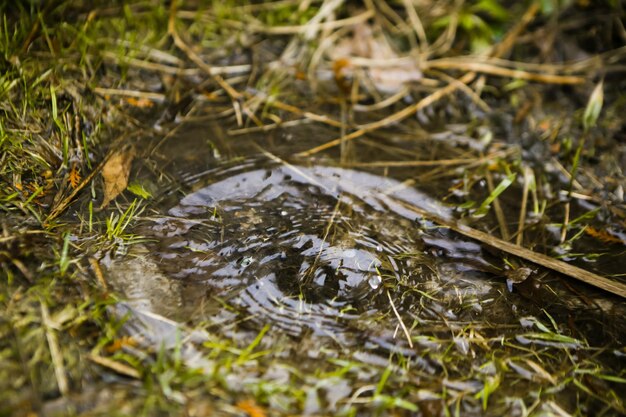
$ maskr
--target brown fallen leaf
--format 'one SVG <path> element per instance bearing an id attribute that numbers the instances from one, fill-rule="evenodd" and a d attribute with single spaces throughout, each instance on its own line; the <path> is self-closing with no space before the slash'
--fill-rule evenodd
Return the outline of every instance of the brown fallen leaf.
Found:
<path id="1" fill-rule="evenodd" d="M 357 66 L 366 69 L 372 82 L 379 91 L 385 93 L 395 93 L 401 90 L 405 84 L 421 80 L 422 73 L 415 59 L 409 55 L 401 56 L 396 52 L 380 30 L 367 23 L 362 23 L 354 26 L 352 32 L 352 37 L 345 37 L 338 41 L 333 47 L 328 50 L 328 55 L 335 64 L 334 73 L 337 78 L 337 62 L 340 62 L 341 78 L 349 78 Z"/>
<path id="2" fill-rule="evenodd" d="M 123 336 L 120 338 L 116 338 L 109 344 L 105 347 L 106 353 L 112 354 L 120 350 L 125 346 L 133 347 L 137 347 L 139 342 L 130 336 Z"/>
<path id="3" fill-rule="evenodd" d="M 70 170 L 68 180 L 72 188 L 75 189 L 78 185 L 79 184 L 81 179 L 80 170 L 76 164 L 73 164 Z"/>
<path id="4" fill-rule="evenodd" d="M 131 165 L 135 155 L 135 150 L 134 146 L 129 146 L 117 151 L 111 155 L 104 165 L 101 173 L 104 180 L 104 197 L 100 209 L 104 208 L 122 192 L 127 188 Z"/>
<path id="5" fill-rule="evenodd" d="M 617 234 L 613 234 L 608 230 L 597 229 L 591 226 L 587 226 L 584 230 L 586 234 L 587 234 L 600 241 L 609 244 L 626 244 L 626 241 L 623 241 Z"/>
<path id="6" fill-rule="evenodd" d="M 124 99 L 128 104 L 135 107 L 144 108 L 149 108 L 153 107 L 154 103 L 154 102 L 147 98 L 141 98 L 129 97 Z"/>

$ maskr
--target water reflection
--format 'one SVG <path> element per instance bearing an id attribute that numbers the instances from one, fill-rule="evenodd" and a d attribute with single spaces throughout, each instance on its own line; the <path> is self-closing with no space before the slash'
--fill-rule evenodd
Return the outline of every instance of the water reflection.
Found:
<path id="1" fill-rule="evenodd" d="M 349 169 L 282 165 L 268 162 L 261 168 L 247 160 L 237 168 L 227 167 L 221 172 L 213 170 L 208 184 L 185 196 L 163 216 L 153 219 L 139 233 L 155 238 L 146 247 L 161 273 L 182 287 L 184 310 L 189 311 L 211 299 L 218 299 L 241 312 L 252 322 L 267 323 L 291 335 L 309 334 L 331 336 L 342 345 L 360 344 L 355 336 L 364 327 L 363 313 L 375 311 L 392 330 L 397 324 L 390 311 L 386 290 L 398 297 L 398 309 L 408 320 L 444 318 L 452 320 L 465 319 L 482 312 L 481 301 L 496 298 L 503 285 L 484 271 L 490 264 L 483 256 L 480 246 L 474 242 L 452 238 L 447 230 L 420 227 L 413 212 L 398 202 L 414 205 L 444 217 L 450 217 L 450 210 L 424 194 L 395 180 Z M 376 345 L 388 347 L 403 342 L 394 340 L 393 330 L 384 343 L 378 335 Z M 196 313 L 196 320 L 208 319 Z"/>
<path id="2" fill-rule="evenodd" d="M 598 297 L 594 309 L 581 301 L 554 276 L 530 278 L 508 290 L 501 256 L 489 254 L 480 244 L 419 218 L 407 207 L 413 205 L 443 218 L 451 218 L 451 210 L 417 189 L 393 179 L 359 171 L 325 166 L 309 167 L 284 165 L 262 158 L 251 158 L 213 169 L 209 172 L 189 177 L 193 190 L 181 198 L 164 198 L 169 202 L 159 215 L 144 219 L 135 232 L 149 238 L 132 257 L 114 260 L 109 267 L 111 282 L 131 300 L 121 307 L 122 313 L 131 312 L 130 330 L 156 345 L 172 346 L 180 337 L 180 322 L 210 330 L 206 333 L 187 330 L 185 353 L 188 365 L 208 370 L 213 366 L 197 347 L 214 335 L 239 340 L 244 347 L 268 324 L 271 331 L 265 337 L 281 347 L 292 363 L 317 369 L 327 358 L 343 358 L 380 369 L 389 367 L 393 357 L 410 369 L 416 382 L 432 384 L 422 394 L 428 399 L 444 385 L 447 393 L 474 393 L 483 389 L 484 379 L 494 375 L 493 351 L 518 345 L 521 353 L 536 348 L 569 352 L 589 347 L 581 341 L 594 336 L 597 345 L 613 342 L 612 330 L 598 325 L 606 317 L 623 317 L 625 306 Z M 511 360 L 507 366 L 523 378 L 534 378 L 527 369 Z M 356 378 L 369 385 L 374 374 L 363 369 Z M 562 335 L 570 331 L 583 332 L 579 338 Z M 572 328 L 544 325 L 551 320 Z M 153 312 L 174 320 L 159 320 Z M 401 327 L 409 328 L 410 343 Z M 238 383 L 241 375 L 228 376 Z"/>

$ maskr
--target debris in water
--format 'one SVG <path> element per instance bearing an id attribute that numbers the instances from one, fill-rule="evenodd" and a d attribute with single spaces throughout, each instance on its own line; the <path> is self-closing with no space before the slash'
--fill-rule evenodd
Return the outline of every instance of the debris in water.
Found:
<path id="1" fill-rule="evenodd" d="M 518 284 L 526 280 L 531 274 L 533 270 L 527 267 L 522 267 L 510 270 L 505 273 L 506 277 L 506 281 L 509 292 L 512 292 L 513 288 L 513 284 Z"/>

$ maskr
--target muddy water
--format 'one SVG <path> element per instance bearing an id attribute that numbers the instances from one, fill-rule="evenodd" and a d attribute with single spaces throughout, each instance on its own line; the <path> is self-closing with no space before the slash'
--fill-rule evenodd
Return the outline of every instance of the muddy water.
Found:
<path id="1" fill-rule="evenodd" d="M 384 370 L 392 353 L 412 362 L 422 387 L 430 388 L 428 396 L 442 392 L 477 393 L 491 370 L 471 378 L 463 371 L 490 363 L 491 344 L 516 343 L 522 350 L 534 346 L 563 352 L 587 347 L 586 339 L 599 346 L 615 344 L 615 318 L 624 316 L 624 304 L 598 293 L 594 303 L 586 302 L 555 276 L 536 269 L 526 282 L 508 289 L 502 256 L 414 214 L 408 207 L 412 205 L 449 219 L 454 216 L 453 210 L 400 175 L 396 177 L 334 166 L 321 160 L 312 165 L 289 157 L 293 146 L 260 148 L 247 141 L 228 151 L 232 156 L 214 159 L 214 146 L 197 147 L 197 136 L 186 146 L 172 145 L 166 158 L 175 162 L 167 169 L 176 180 L 133 231 L 147 238 L 146 242 L 131 248 L 128 255 L 111 260 L 108 270 L 111 282 L 129 300 L 120 306 L 123 314 L 130 310 L 132 331 L 153 344 L 175 344 L 181 324 L 189 329 L 185 350 L 189 365 L 210 370 L 214 364 L 203 359 L 197 347 L 212 334 L 239 339 L 244 346 L 266 326 L 270 329 L 264 339 L 265 345 L 284 344 L 292 365 L 314 369 L 329 365 L 319 358 L 349 358 Z M 608 363 L 620 363 L 621 353 L 617 350 L 607 358 Z M 366 373 L 356 379 L 369 383 L 379 377 Z M 544 332 L 550 320 L 555 320 L 561 327 Z M 512 378 L 529 378 L 522 367 Z M 550 338 L 561 331 L 573 336 L 569 338 Z M 501 395 L 517 392 L 502 388 Z M 347 388 L 344 397 L 355 391 Z"/>

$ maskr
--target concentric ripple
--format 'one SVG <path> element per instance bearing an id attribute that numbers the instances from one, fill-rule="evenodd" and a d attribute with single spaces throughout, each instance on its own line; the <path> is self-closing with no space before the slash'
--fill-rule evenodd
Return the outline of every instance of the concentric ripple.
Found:
<path id="1" fill-rule="evenodd" d="M 216 299 L 242 310 L 254 320 L 269 323 L 291 334 L 300 334 L 304 331 L 341 338 L 347 327 L 354 326 L 353 320 L 369 312 L 389 311 L 389 301 L 383 290 L 390 287 L 394 292 L 402 282 L 407 288 L 419 284 L 427 285 L 439 280 L 431 253 L 433 245 L 443 248 L 454 243 L 441 237 L 439 232 L 426 232 L 415 222 L 416 214 L 405 206 L 413 205 L 445 217 L 449 216 L 448 210 L 422 193 L 395 180 L 358 171 L 324 166 L 310 167 L 282 165 L 250 170 L 250 164 L 244 164 L 240 171 L 226 170 L 210 174 L 212 183 L 189 194 L 168 210 L 168 215 L 156 219 L 141 233 L 155 238 L 148 248 L 162 273 L 187 288 L 184 304 Z M 457 254 L 467 250 L 480 252 L 479 246 L 457 241 L 463 248 L 454 248 Z M 447 307 L 431 307 L 435 315 L 445 312 Z"/>

